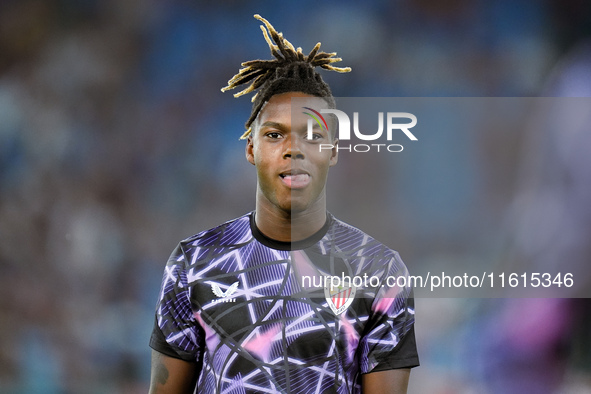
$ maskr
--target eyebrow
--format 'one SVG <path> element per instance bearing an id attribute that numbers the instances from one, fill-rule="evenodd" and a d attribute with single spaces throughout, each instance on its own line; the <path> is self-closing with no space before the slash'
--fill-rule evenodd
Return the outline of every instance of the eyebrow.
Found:
<path id="1" fill-rule="evenodd" d="M 276 128 L 282 130 L 288 129 L 287 128 L 285 124 L 284 126 L 284 124 L 272 121 L 267 121 L 260 125 L 261 130 L 263 128 L 271 127 L 269 128 Z"/>
<path id="2" fill-rule="evenodd" d="M 286 131 L 288 128 L 285 124 L 269 120 L 265 122 L 259 126 L 259 130 L 262 130 L 266 128 L 275 128 L 282 131 Z M 313 130 L 318 131 L 316 130 L 325 131 L 330 138 L 332 136 L 331 131 L 320 127 L 319 126 L 318 124 L 314 123 L 313 126 Z M 305 129 L 300 130 L 300 132 L 307 132 L 307 128 Z"/>

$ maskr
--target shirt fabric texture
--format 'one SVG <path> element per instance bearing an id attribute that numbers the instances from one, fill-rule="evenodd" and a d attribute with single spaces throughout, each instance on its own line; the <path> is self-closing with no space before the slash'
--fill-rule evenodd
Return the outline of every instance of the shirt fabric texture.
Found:
<path id="1" fill-rule="evenodd" d="M 258 230 L 252 212 L 182 241 L 171 255 L 165 269 L 150 346 L 154 349 L 169 356 L 197 363 L 200 368 L 197 392 L 214 393 L 247 393 L 251 392 L 284 393 L 361 393 L 361 373 L 419 366 L 414 334 L 414 301 L 411 287 L 395 287 L 396 278 L 409 274 L 398 254 L 361 231 L 327 214 L 327 221 L 322 229 L 306 240 L 291 243 L 272 240 Z M 320 283 L 324 277 L 375 278 L 369 287 L 369 280 L 353 289 L 345 282 L 339 299 L 333 298 Z M 351 302 L 338 316 L 329 305 L 332 300 L 333 307 Z"/>

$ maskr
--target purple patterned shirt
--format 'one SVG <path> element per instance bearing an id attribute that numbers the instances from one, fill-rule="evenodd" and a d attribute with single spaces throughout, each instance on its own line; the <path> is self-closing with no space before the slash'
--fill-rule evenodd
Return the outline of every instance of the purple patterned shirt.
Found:
<path id="1" fill-rule="evenodd" d="M 411 288 L 393 286 L 395 278 L 409 274 L 398 254 L 357 229 L 336 219 L 329 213 L 325 226 L 317 233 L 304 241 L 285 243 L 266 238 L 256 227 L 253 212 L 182 241 L 172 254 L 165 269 L 150 346 L 167 355 L 189 361 L 196 361 L 201 368 L 196 392 L 215 393 L 246 393 L 253 392 L 276 393 L 360 393 L 361 374 L 375 371 L 413 367 L 419 364 L 414 335 L 414 307 Z M 322 278 L 351 278 L 338 289 Z"/>

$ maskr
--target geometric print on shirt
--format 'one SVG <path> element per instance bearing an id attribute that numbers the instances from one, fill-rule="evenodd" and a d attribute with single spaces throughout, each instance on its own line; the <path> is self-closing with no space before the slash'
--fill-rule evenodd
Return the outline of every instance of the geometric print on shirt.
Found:
<path id="1" fill-rule="evenodd" d="M 197 393 L 361 393 L 361 374 L 382 370 L 413 367 L 419 364 L 414 335 L 414 307 L 411 288 L 387 287 L 386 278 L 409 274 L 398 254 L 356 228 L 338 220 L 329 213 L 323 229 L 304 241 L 288 243 L 271 240 L 257 230 L 252 212 L 182 241 L 171 255 L 165 269 L 150 346 L 166 355 L 198 363 L 200 368 Z M 364 276 L 379 278 L 379 286 L 357 288 L 353 302 L 343 313 L 336 315 L 329 306 L 323 288 L 302 287 L 302 276 Z"/>

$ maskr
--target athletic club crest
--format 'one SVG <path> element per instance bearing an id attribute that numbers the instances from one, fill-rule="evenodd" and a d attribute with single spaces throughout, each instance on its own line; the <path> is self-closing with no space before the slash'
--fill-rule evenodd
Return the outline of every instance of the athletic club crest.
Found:
<path id="1" fill-rule="evenodd" d="M 356 292 L 356 288 L 351 283 L 347 286 L 333 286 L 328 280 L 324 288 L 325 298 L 330 308 L 337 316 L 341 314 L 350 306 L 354 299 Z"/>

